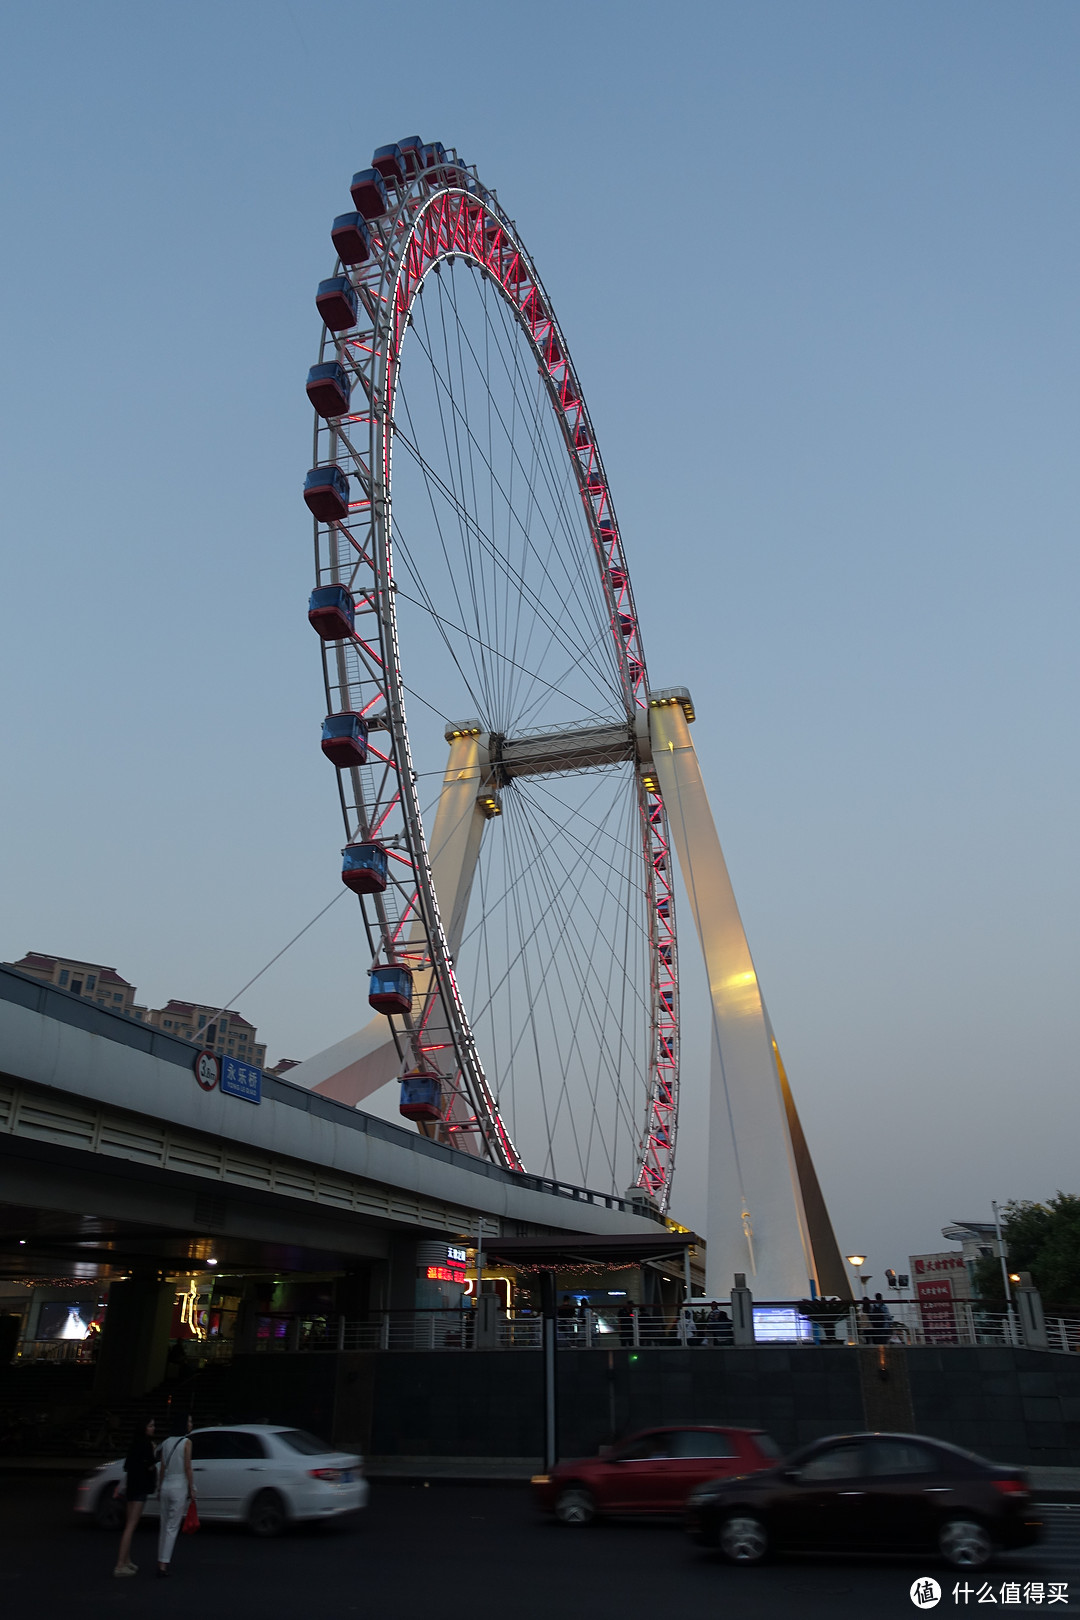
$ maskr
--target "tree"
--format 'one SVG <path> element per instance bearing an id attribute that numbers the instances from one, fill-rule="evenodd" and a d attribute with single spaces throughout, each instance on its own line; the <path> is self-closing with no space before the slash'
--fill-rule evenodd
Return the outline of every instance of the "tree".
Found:
<path id="1" fill-rule="evenodd" d="M 1010 1201 L 1001 1215 L 1009 1272 L 1027 1271 L 1046 1302 L 1058 1306 L 1080 1306 L 1080 1196 L 1060 1192 L 1045 1204 L 1026 1200 Z M 975 1271 L 976 1294 L 984 1299 L 1003 1299 L 1004 1290 L 999 1259 L 994 1257 L 978 1260 Z"/>

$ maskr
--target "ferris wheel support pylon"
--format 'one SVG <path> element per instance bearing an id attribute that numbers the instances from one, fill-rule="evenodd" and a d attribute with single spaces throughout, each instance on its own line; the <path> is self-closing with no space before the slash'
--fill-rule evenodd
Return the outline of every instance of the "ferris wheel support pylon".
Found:
<path id="1" fill-rule="evenodd" d="M 707 1293 L 719 1298 L 731 1288 L 734 1274 L 743 1271 L 758 1299 L 801 1299 L 810 1290 L 846 1295 L 848 1291 L 840 1256 L 763 999 L 689 730 L 693 711 L 687 693 L 676 689 L 650 695 L 648 731 L 653 765 L 664 801 L 708 975 L 712 1016 L 708 1152 Z"/>

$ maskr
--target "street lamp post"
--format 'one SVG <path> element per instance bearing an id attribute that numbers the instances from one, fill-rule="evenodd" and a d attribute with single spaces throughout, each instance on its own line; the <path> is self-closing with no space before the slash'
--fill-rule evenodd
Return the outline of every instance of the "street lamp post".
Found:
<path id="1" fill-rule="evenodd" d="M 866 1262 L 867 1258 L 864 1254 L 848 1254 L 845 1259 L 855 1272 L 856 1282 L 862 1282 L 865 1298 L 865 1288 L 870 1279 L 870 1275 L 861 1276 L 861 1268 Z M 858 1303 L 853 1299 L 851 1322 L 855 1344 L 859 1343 L 858 1319 L 857 1315 Z"/>
<path id="2" fill-rule="evenodd" d="M 853 1268 L 857 1280 L 861 1282 L 864 1288 L 871 1279 L 872 1274 L 861 1275 L 861 1268 L 866 1262 L 867 1257 L 862 1254 L 850 1254 L 845 1257 L 849 1265 Z"/>

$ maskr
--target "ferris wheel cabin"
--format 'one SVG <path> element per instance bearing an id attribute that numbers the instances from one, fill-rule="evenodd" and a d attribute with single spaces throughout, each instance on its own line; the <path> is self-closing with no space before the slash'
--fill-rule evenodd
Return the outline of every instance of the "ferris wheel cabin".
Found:
<path id="1" fill-rule="evenodd" d="M 344 367 L 337 361 L 316 364 L 309 369 L 306 385 L 308 397 L 318 414 L 325 419 L 340 417 L 348 412 L 352 389 L 352 383 Z"/>
<path id="2" fill-rule="evenodd" d="M 384 216 L 389 210 L 389 200 L 385 183 L 381 174 L 374 167 L 354 174 L 350 189 L 353 201 L 357 210 L 368 221 L 376 220 Z"/>
<path id="3" fill-rule="evenodd" d="M 412 970 L 397 964 L 389 964 L 371 968 L 368 1002 L 377 1011 L 387 1014 L 406 1014 L 412 1007 Z"/>
<path id="4" fill-rule="evenodd" d="M 407 178 L 414 178 L 421 170 L 423 166 L 423 160 L 422 155 L 424 144 L 420 136 L 415 135 L 404 138 L 396 145 L 404 167 Z M 378 151 L 375 156 L 375 163 L 378 167 Z"/>
<path id="5" fill-rule="evenodd" d="M 319 282 L 316 297 L 316 308 L 325 325 L 333 332 L 348 330 L 356 325 L 359 303 L 356 292 L 348 276 L 335 276 Z"/>
<path id="6" fill-rule="evenodd" d="M 351 891 L 359 894 L 384 892 L 387 886 L 388 874 L 388 859 L 385 847 L 375 842 L 348 844 L 343 850 L 342 881 Z M 411 1005 L 411 985 L 410 981 L 409 998 Z"/>
<path id="7" fill-rule="evenodd" d="M 429 1071 L 418 1069 L 406 1073 L 402 1078 L 399 1111 L 407 1119 L 423 1121 L 435 1121 L 442 1118 L 442 1084 L 439 1076 Z"/>
<path id="8" fill-rule="evenodd" d="M 387 185 L 403 186 L 406 179 L 406 168 L 400 144 L 395 143 L 378 147 L 373 155 L 372 164 Z"/>
<path id="9" fill-rule="evenodd" d="M 353 635 L 355 610 L 352 595 L 344 585 L 334 584 L 315 588 L 310 594 L 308 616 L 310 622 L 323 641 L 337 641 L 349 639 Z"/>
<path id="10" fill-rule="evenodd" d="M 331 237 L 335 251 L 343 264 L 347 266 L 356 266 L 366 262 L 370 254 L 370 234 L 364 216 L 356 212 L 350 212 L 335 217 L 332 228 Z"/>
<path id="11" fill-rule="evenodd" d="M 322 752 L 336 767 L 345 768 L 363 765 L 367 759 L 367 723 L 362 716 L 352 712 L 342 712 L 326 716 L 322 724 L 321 741 Z"/>
<path id="12" fill-rule="evenodd" d="M 333 464 L 328 466 L 312 468 L 305 476 L 303 494 L 304 501 L 315 518 L 322 522 L 340 521 L 348 515 L 349 501 L 349 485 L 347 475 L 340 466 Z"/>

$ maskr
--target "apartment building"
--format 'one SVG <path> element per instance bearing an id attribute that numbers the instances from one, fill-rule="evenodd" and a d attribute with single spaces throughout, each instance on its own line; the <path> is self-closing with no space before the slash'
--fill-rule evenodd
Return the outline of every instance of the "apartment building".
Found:
<path id="1" fill-rule="evenodd" d="M 136 989 L 112 967 L 28 951 L 21 960 L 6 964 L 62 989 L 187 1040 L 195 1041 L 223 1056 L 233 1056 L 258 1068 L 265 1068 L 266 1046 L 257 1040 L 257 1029 L 236 1012 L 222 1013 L 217 1007 L 172 999 L 161 1009 L 150 1009 L 135 1002 Z"/>

